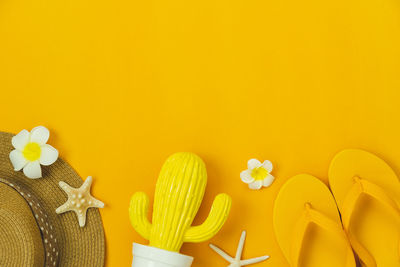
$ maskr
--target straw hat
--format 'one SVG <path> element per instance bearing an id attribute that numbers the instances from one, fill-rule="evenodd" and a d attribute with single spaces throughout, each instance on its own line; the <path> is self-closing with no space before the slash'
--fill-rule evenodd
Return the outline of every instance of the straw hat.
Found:
<path id="1" fill-rule="evenodd" d="M 64 161 L 60 159 L 50 166 L 43 168 L 43 178 L 37 179 L 30 179 L 24 176 L 22 172 L 15 172 L 9 160 L 9 154 L 13 149 L 11 142 L 12 134 L 0 132 L 0 266 L 13 267 L 46 266 L 87 267 L 92 266 L 96 267 L 104 265 L 105 244 L 103 227 L 99 211 L 95 209 L 88 209 L 86 226 L 81 228 L 75 213 L 69 212 L 59 215 L 54 211 L 67 200 L 67 196 L 58 185 L 59 181 L 63 181 L 74 187 L 78 187 L 82 184 L 82 180 L 74 170 Z"/>

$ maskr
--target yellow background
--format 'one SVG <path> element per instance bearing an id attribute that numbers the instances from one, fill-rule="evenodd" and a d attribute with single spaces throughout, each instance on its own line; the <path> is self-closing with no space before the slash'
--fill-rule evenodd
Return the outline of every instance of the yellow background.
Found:
<path id="1" fill-rule="evenodd" d="M 1 0 L 0 5 L 0 130 L 14 132 L 45 124 L 51 131 L 50 143 L 59 149 L 61 157 L 67 160 L 83 177 L 93 175 L 95 180 L 93 194 L 107 204 L 101 211 L 107 238 L 107 266 L 129 266 L 131 262 L 131 245 L 132 241 L 147 244 L 131 227 L 128 218 L 128 205 L 131 194 L 140 190 L 153 196 L 155 182 L 161 166 L 167 156 L 177 151 L 197 152 L 207 164 L 209 177 L 205 199 L 195 223 L 201 223 L 208 213 L 213 197 L 220 192 L 226 192 L 233 197 L 233 209 L 226 225 L 211 241 L 233 254 L 242 229 L 249 231 L 244 256 L 251 257 L 269 254 L 272 258 L 257 266 L 288 266 L 275 240 L 272 225 L 273 200 L 282 184 L 291 176 L 305 172 L 315 175 L 326 181 L 329 161 L 338 150 L 350 147 L 364 148 L 381 156 L 391 164 L 396 171 L 400 171 L 400 5 L 398 0 L 344 0 L 330 1 L 308 0 L 303 1 L 287 0 L 270 1 L 220 0 L 189 1 L 177 0 Z M 276 180 L 272 187 L 252 192 L 239 180 L 239 173 L 246 168 L 247 160 L 253 157 L 274 162 Z M 209 249 L 206 244 L 185 244 L 181 252 L 196 257 L 193 266 L 227 266 L 225 262 Z"/>

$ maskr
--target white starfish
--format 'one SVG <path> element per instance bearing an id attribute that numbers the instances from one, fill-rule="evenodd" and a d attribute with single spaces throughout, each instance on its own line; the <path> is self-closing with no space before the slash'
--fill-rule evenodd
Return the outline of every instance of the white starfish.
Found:
<path id="1" fill-rule="evenodd" d="M 243 231 L 238 245 L 235 258 L 232 257 L 219 248 L 212 244 L 209 245 L 212 249 L 227 261 L 231 264 L 227 267 L 239 267 L 256 263 L 263 261 L 269 258 L 267 255 L 250 259 L 245 260 L 241 260 L 241 257 L 245 240 L 246 236 L 246 231 Z"/>
<path id="2" fill-rule="evenodd" d="M 80 227 L 84 227 L 86 222 L 86 215 L 87 209 L 94 207 L 95 208 L 104 208 L 104 203 L 90 195 L 90 189 L 92 182 L 92 177 L 89 175 L 80 188 L 74 188 L 62 181 L 59 182 L 59 186 L 67 193 L 68 197 L 67 201 L 61 206 L 56 209 L 57 214 L 63 213 L 69 211 L 74 211 L 77 215 Z"/>

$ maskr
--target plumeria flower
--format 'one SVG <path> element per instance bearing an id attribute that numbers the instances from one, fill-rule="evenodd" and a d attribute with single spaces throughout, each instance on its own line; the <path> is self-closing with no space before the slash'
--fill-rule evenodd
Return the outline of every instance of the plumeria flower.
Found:
<path id="1" fill-rule="evenodd" d="M 50 134 L 48 129 L 42 126 L 34 127 L 30 132 L 24 129 L 12 138 L 12 144 L 15 149 L 9 153 L 9 157 L 13 166 L 15 171 L 19 171 L 23 168 L 23 173 L 29 178 L 34 179 L 42 177 L 41 165 L 47 166 L 50 165 L 56 161 L 58 157 L 58 150 L 47 144 Z"/>
<path id="2" fill-rule="evenodd" d="M 262 186 L 267 187 L 271 185 L 275 178 L 270 174 L 274 168 L 272 164 L 269 160 L 265 160 L 262 164 L 258 159 L 250 159 L 248 162 L 248 169 L 241 172 L 240 175 L 241 180 L 245 183 L 248 184 L 250 189 L 257 190 L 261 188 Z"/>

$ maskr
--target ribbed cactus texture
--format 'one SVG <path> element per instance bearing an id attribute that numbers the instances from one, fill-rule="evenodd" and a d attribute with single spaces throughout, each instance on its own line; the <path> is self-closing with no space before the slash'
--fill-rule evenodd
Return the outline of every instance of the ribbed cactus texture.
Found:
<path id="1" fill-rule="evenodd" d="M 201 242 L 207 240 L 216 234 L 220 229 L 228 217 L 231 205 L 231 198 L 225 194 L 219 194 L 214 201 L 209 215 L 203 224 L 196 226 L 191 226 L 203 199 L 205 189 L 207 181 L 207 175 L 204 162 L 196 155 L 192 153 L 176 153 L 169 157 L 162 167 L 156 186 L 153 211 L 152 224 L 148 221 L 147 217 L 149 202 L 147 195 L 141 192 L 136 193 L 132 196 L 129 210 L 131 223 L 135 230 L 142 236 L 150 241 L 149 245 L 163 249 L 178 252 L 184 242 Z"/>

